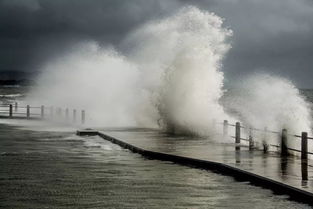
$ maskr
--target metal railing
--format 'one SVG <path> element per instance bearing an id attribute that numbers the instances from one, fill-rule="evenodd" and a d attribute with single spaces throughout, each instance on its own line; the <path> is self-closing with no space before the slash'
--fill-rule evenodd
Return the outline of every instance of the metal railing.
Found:
<path id="1" fill-rule="evenodd" d="M 49 106 L 48 107 L 43 105 L 39 106 L 32 106 L 28 105 L 24 106 L 19 106 L 17 102 L 13 103 L 15 104 L 1 104 L 0 107 L 0 117 L 10 118 L 27 119 L 56 119 L 63 120 L 63 119 L 67 122 L 71 122 L 76 124 L 78 115 L 77 114 L 77 110 L 75 109 L 64 108 Z M 80 110 L 80 123 L 83 124 L 86 122 L 86 117 L 85 110 Z"/>
<path id="2" fill-rule="evenodd" d="M 251 150 L 255 148 L 255 143 L 253 137 L 253 131 L 257 131 L 259 132 L 277 134 L 280 139 L 280 144 L 276 145 L 271 144 L 267 144 L 264 140 L 263 143 L 263 148 L 264 152 L 268 152 L 268 146 L 272 146 L 278 148 L 280 148 L 280 152 L 282 156 L 287 156 L 288 154 L 288 150 L 297 152 L 301 153 L 301 159 L 308 159 L 308 154 L 313 155 L 313 153 L 308 151 L 308 140 L 313 140 L 313 137 L 308 137 L 308 133 L 306 132 L 302 132 L 301 135 L 292 134 L 288 134 L 287 129 L 282 129 L 282 132 L 269 130 L 267 128 L 261 129 L 250 127 L 241 126 L 239 121 L 234 124 L 230 124 L 227 120 L 224 120 L 223 125 L 223 135 L 224 137 L 229 136 L 235 139 L 235 143 L 238 145 L 241 143 L 241 140 L 246 141 L 249 143 L 249 149 Z M 289 147 L 288 146 L 288 137 L 291 137 L 289 136 L 297 138 L 301 138 L 301 149 L 296 149 Z M 241 129 L 246 129 L 248 132 L 248 139 L 244 138 L 241 137 Z M 229 130 L 228 131 L 228 127 L 235 127 L 235 135 L 233 136 L 228 134 Z M 237 146 L 236 145 L 236 150 L 240 150 L 240 146 Z"/>

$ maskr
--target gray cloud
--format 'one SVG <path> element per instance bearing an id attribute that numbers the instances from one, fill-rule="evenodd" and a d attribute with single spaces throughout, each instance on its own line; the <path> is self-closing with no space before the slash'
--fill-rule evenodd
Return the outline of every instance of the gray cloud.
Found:
<path id="1" fill-rule="evenodd" d="M 290 78 L 302 87 L 313 87 L 310 77 L 313 76 L 313 40 L 313 1 L 307 0 L 275 0 L 271 1 L 251 0 L 178 0 L 173 1 L 161 0 L 134 0 L 130 1 L 116 0 L 95 0 L 91 1 L 79 0 L 0 0 L 0 70 L 34 70 L 42 63 L 53 56 L 57 56 L 73 44 L 85 40 L 95 40 L 102 44 L 111 44 L 116 45 L 126 36 L 128 32 L 144 22 L 170 14 L 184 5 L 193 4 L 204 10 L 212 11 L 225 19 L 225 25 L 234 31 L 232 42 L 233 47 L 226 58 L 224 64 L 224 70 L 227 78 L 235 78 L 260 69 L 282 75 Z"/>
<path id="2" fill-rule="evenodd" d="M 47 59 L 60 53 L 75 43 L 84 40 L 95 40 L 102 44 L 117 44 L 127 33 L 138 25 L 150 19 L 157 18 L 169 13 L 181 5 L 176 1 L 169 2 L 154 0 L 136 0 L 130 1 L 108 0 L 105 1 L 99 0 L 88 1 L 82 0 L 0 0 L 0 54 L 2 58 L 0 62 L 0 70 L 14 69 L 21 70 L 32 70 Z"/>
<path id="3" fill-rule="evenodd" d="M 289 0 L 275 0 L 271 1 L 251 0 L 220 0 L 213 1 L 209 6 L 206 1 L 198 1 L 198 6 L 213 11 L 217 14 L 225 18 L 225 24 L 234 31 L 233 42 L 233 47 L 225 61 L 224 67 L 227 77 L 241 77 L 246 74 L 257 70 L 267 71 L 287 77 L 288 77 L 302 87 L 313 87 L 311 83 L 311 76 L 313 76 L 313 59 L 309 58 L 313 56 L 313 44 L 312 40 L 313 34 L 313 1 L 307 0 L 301 0 L 297 1 Z"/>

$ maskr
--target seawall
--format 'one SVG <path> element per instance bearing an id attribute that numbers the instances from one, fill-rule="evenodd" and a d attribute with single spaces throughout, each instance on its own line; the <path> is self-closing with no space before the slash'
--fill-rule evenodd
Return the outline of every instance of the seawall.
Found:
<path id="1" fill-rule="evenodd" d="M 99 131 L 89 130 L 83 130 L 81 131 L 77 131 L 77 134 L 81 136 L 88 135 L 97 135 L 104 139 L 109 141 L 133 152 L 141 155 L 149 159 L 153 159 L 157 160 L 168 161 L 182 165 L 203 169 L 208 170 L 224 175 L 232 176 L 239 181 L 248 181 L 252 184 L 258 186 L 274 191 L 275 194 L 282 194 L 287 195 L 293 200 L 309 204 L 313 206 L 313 193 L 297 188 L 287 184 L 282 183 L 266 177 L 259 175 L 240 169 L 218 162 L 187 157 L 160 152 L 156 152 L 138 147 L 119 139 L 110 136 L 104 133 Z"/>

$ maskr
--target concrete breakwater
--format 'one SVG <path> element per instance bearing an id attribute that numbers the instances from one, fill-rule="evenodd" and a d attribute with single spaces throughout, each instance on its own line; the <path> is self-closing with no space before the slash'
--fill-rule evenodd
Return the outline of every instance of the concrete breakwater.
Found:
<path id="1" fill-rule="evenodd" d="M 167 161 L 173 162 L 179 164 L 213 171 L 224 175 L 228 175 L 233 177 L 237 180 L 242 181 L 249 181 L 251 184 L 272 190 L 277 194 L 283 194 L 288 195 L 291 199 L 313 205 L 313 193 L 305 189 L 298 188 L 291 184 L 285 183 L 284 182 L 251 172 L 247 171 L 247 170 L 232 166 L 225 163 L 198 158 L 188 157 L 165 152 L 161 152 L 148 149 L 138 146 L 138 143 L 129 143 L 129 141 L 122 139 L 117 139 L 117 137 L 112 137 L 111 135 L 101 131 L 89 130 L 82 130 L 77 132 L 77 134 L 82 136 L 85 135 L 97 135 L 104 139 L 109 141 L 133 152 L 141 155 L 147 158 L 152 159 Z"/>

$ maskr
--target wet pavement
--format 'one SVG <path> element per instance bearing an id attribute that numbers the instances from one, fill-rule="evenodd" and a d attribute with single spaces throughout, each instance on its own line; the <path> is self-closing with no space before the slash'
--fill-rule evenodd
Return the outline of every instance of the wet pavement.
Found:
<path id="1" fill-rule="evenodd" d="M 272 191 L 250 185 L 246 182 L 237 182 L 231 177 L 221 175 L 205 170 L 197 169 L 168 162 L 156 160 L 149 160 L 120 147 L 97 136 L 85 137 L 80 137 L 71 132 L 46 130 L 37 126 L 36 131 L 28 130 L 23 127 L 17 127 L 0 124 L 0 208 L 17 209 L 31 208 L 36 209 L 48 208 L 55 209 L 91 209 L 114 208 L 118 209 L 149 208 L 176 209 L 195 208 L 235 208 L 240 209 L 261 208 L 304 208 L 312 208 L 308 205 L 289 200 L 287 195 L 274 195 Z M 157 132 L 149 130 L 144 131 L 133 132 L 137 136 L 142 135 L 143 142 L 153 141 L 148 136 L 158 136 Z M 163 148 L 175 147 L 179 148 L 178 144 L 188 144 L 189 138 L 183 139 L 177 138 L 176 142 L 170 140 L 171 145 Z M 155 141 L 151 145 L 162 147 L 169 139 L 157 137 L 165 141 Z"/>
<path id="2" fill-rule="evenodd" d="M 240 150 L 236 150 L 235 144 L 230 142 L 226 143 L 218 142 L 209 138 L 205 138 L 182 136 L 177 136 L 169 135 L 158 130 L 129 128 L 130 129 L 110 129 L 102 130 L 102 132 L 115 138 L 143 149 L 177 155 L 187 157 L 218 162 L 226 164 L 259 175 L 272 179 L 309 192 L 313 192 L 313 161 L 309 160 L 305 162 L 296 156 L 291 156 L 282 158 L 278 152 L 271 152 L 265 153 L 261 150 L 249 150 L 248 146 L 241 146 Z"/>

